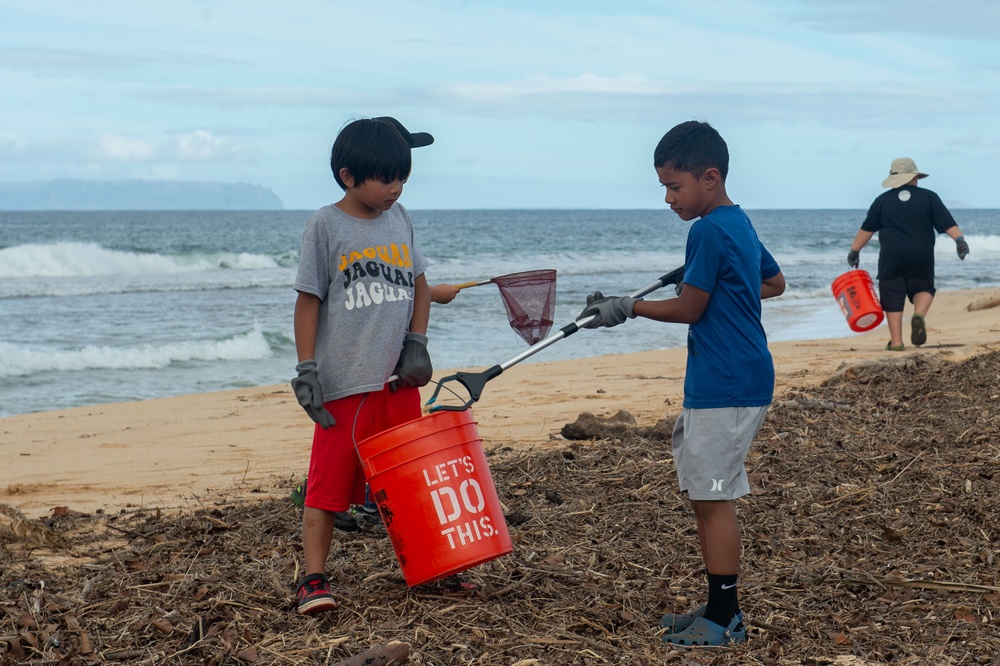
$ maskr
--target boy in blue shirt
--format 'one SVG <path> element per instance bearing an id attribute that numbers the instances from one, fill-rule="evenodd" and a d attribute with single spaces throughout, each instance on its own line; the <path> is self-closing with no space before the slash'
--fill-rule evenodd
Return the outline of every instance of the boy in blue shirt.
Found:
<path id="1" fill-rule="evenodd" d="M 298 375 L 291 382 L 298 402 L 315 423 L 303 515 L 304 577 L 297 586 L 297 612 L 308 615 L 337 607 L 325 571 L 336 515 L 364 502 L 365 481 L 355 443 L 422 415 L 419 390 L 433 376 L 426 335 L 431 298 L 424 274 L 427 263 L 416 244 L 409 214 L 397 201 L 411 170 L 411 149 L 433 143 L 430 133 L 410 133 L 397 120 L 387 117 L 355 120 L 340 131 L 331 150 L 331 170 L 345 195 L 335 204 L 325 206 L 311 215 L 305 228 L 294 290 L 299 292 L 293 313 Z M 393 374 L 399 379 L 387 384 Z"/>
<path id="2" fill-rule="evenodd" d="M 727 195 L 725 184 L 729 162 L 728 146 L 716 130 L 706 123 L 689 121 L 673 127 L 660 141 L 654 153 L 654 166 L 660 182 L 666 189 L 665 201 L 683 221 L 696 220 L 688 232 L 685 254 L 685 274 L 678 298 L 651 302 L 627 297 L 604 297 L 599 291 L 589 297 L 580 317 L 595 316 L 585 327 L 615 326 L 637 316 L 659 321 L 688 324 L 688 349 L 683 408 L 673 431 L 673 451 L 681 490 L 686 492 L 695 515 L 700 548 L 708 578 L 708 602 L 689 613 L 664 615 L 659 624 L 666 630 L 663 643 L 684 646 L 702 645 L 713 646 L 746 642 L 746 633 L 737 595 L 741 534 L 734 500 L 750 492 L 744 465 L 749 446 L 761 426 L 773 395 L 774 369 L 761 321 L 761 299 L 781 295 L 786 283 L 777 263 L 759 240 L 749 218 Z"/>

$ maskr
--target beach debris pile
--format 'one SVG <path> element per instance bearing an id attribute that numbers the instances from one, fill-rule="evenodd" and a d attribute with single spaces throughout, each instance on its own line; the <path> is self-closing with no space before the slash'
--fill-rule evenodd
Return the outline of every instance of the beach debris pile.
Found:
<path id="1" fill-rule="evenodd" d="M 634 437 L 664 441 L 669 441 L 672 435 L 673 426 L 676 419 L 675 415 L 659 420 L 655 425 L 647 427 L 639 426 L 632 414 L 625 410 L 620 410 L 616 413 L 608 417 L 599 417 L 587 412 L 581 413 L 574 422 L 565 424 L 562 428 L 560 433 L 566 440 L 592 440 Z"/>
<path id="2" fill-rule="evenodd" d="M 753 494 L 739 502 L 745 548 L 740 602 L 748 622 L 749 643 L 720 651 L 664 649 L 656 625 L 661 613 L 688 610 L 703 600 L 703 573 L 690 509 L 676 487 L 669 441 L 627 431 L 597 440 L 540 441 L 534 451 L 486 445 L 494 478 L 514 540 L 514 552 L 464 573 L 480 590 L 460 593 L 436 584 L 407 589 L 388 540 L 379 532 L 336 533 L 329 567 L 339 608 L 320 617 L 303 618 L 294 611 L 293 584 L 302 573 L 300 511 L 286 496 L 298 479 L 275 478 L 254 503 L 229 504 L 225 498 L 201 497 L 203 508 L 188 511 L 124 508 L 119 512 L 84 515 L 65 506 L 21 534 L 55 534 L 59 540 L 0 541 L 0 664 L 337 664 L 384 646 L 405 644 L 409 664 L 768 664 L 991 664 L 1000 647 L 1000 353 L 986 353 L 958 363 L 894 362 L 867 364 L 825 386 L 793 387 L 779 395 L 747 461 Z"/>

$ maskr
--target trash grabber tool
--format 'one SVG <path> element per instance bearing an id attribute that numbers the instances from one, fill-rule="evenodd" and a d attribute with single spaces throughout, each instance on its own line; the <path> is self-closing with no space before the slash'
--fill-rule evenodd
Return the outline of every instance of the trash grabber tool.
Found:
<path id="1" fill-rule="evenodd" d="M 457 372 L 438 381 L 434 392 L 425 404 L 432 405 L 436 401 L 442 387 L 448 382 L 457 381 L 468 391 L 469 399 L 461 405 L 434 405 L 430 411 L 446 410 L 451 411 L 463 411 L 479 400 L 486 383 L 501 374 L 507 369 L 574 333 L 594 319 L 593 315 L 580 318 L 567 325 L 504 362 L 493 366 L 482 372 Z M 629 295 L 634 298 L 640 298 L 669 284 L 680 284 L 685 273 L 683 265 L 665 274 L 651 284 Z"/>

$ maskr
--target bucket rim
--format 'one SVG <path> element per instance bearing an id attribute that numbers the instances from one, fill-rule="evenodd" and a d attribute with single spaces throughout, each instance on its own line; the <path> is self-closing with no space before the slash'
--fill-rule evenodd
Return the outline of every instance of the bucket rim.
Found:
<path id="1" fill-rule="evenodd" d="M 400 431 L 407 430 L 415 431 L 409 434 L 411 439 L 435 433 L 448 427 L 454 427 L 471 424 L 478 424 L 472 414 L 470 407 L 460 411 L 450 410 L 443 410 L 426 414 L 411 420 L 398 424 L 358 441 L 355 448 L 359 449 L 369 441 L 396 437 Z M 452 422 L 450 426 L 443 425 L 448 421 Z M 444 423 L 437 424 L 438 420 Z"/>

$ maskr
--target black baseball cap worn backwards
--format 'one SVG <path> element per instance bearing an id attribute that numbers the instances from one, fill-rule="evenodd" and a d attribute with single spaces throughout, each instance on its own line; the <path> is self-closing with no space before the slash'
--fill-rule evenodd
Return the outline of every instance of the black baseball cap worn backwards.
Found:
<path id="1" fill-rule="evenodd" d="M 423 147 L 430 145 L 435 141 L 431 134 L 424 132 L 410 133 L 397 119 L 390 117 L 379 117 L 374 120 L 390 123 L 397 130 L 411 148 Z"/>

